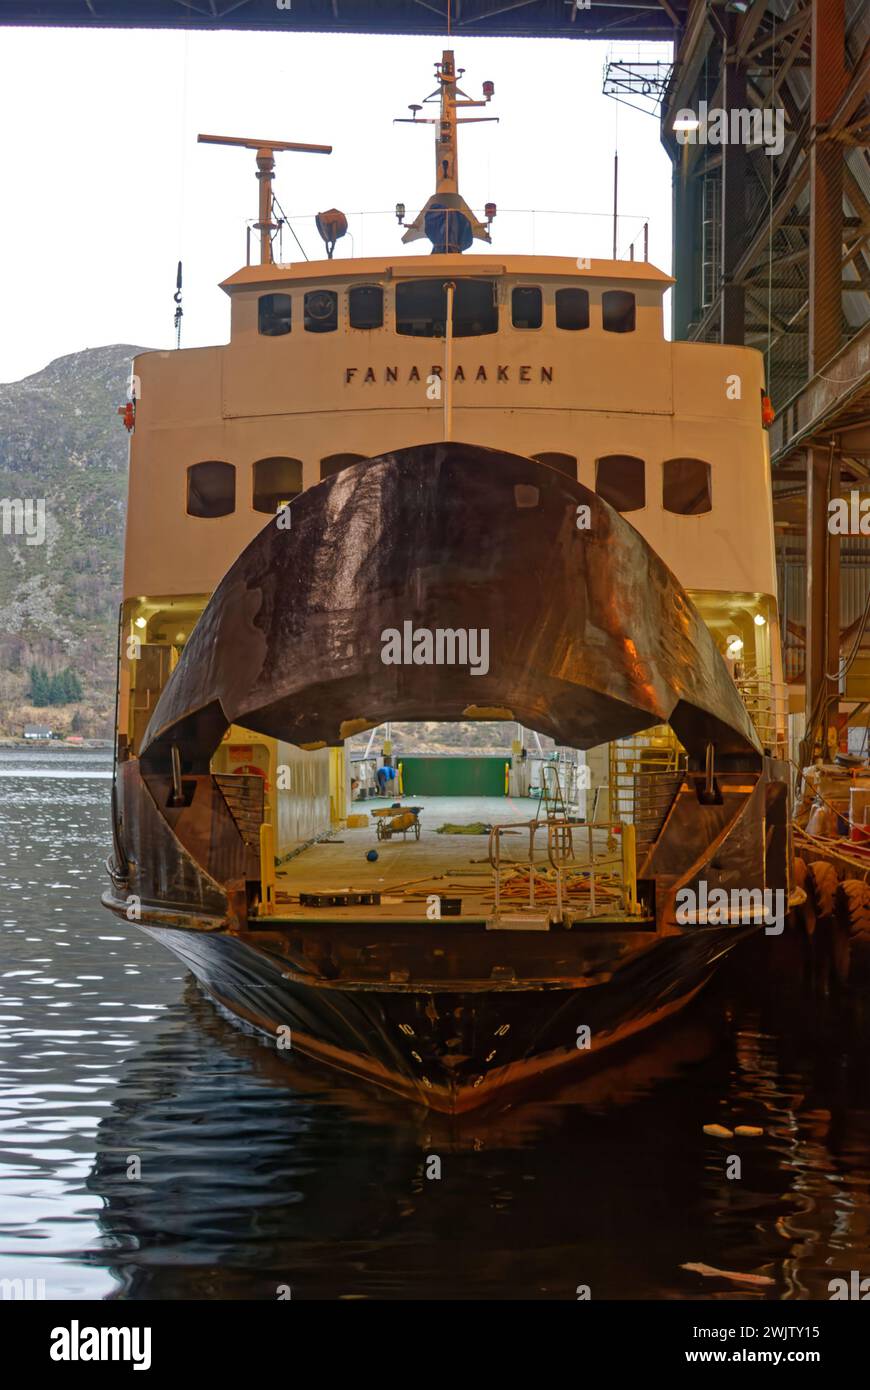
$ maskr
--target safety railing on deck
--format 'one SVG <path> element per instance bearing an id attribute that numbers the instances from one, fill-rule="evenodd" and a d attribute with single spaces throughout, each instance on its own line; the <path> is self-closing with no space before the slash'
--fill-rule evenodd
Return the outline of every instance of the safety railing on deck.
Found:
<path id="1" fill-rule="evenodd" d="M 735 675 L 735 684 L 755 728 L 763 748 L 768 749 L 774 757 L 784 758 L 788 757 L 788 684 L 774 682 L 751 666 L 741 665 Z"/>
<path id="2" fill-rule="evenodd" d="M 265 818 L 264 799 L 264 779 L 259 776 L 248 774 L 213 774 L 213 780 L 219 789 L 247 848 L 255 849 L 259 848 L 260 828 Z"/>
<path id="3" fill-rule="evenodd" d="M 646 850 L 657 837 L 680 786 L 687 763 L 687 755 L 669 726 L 659 726 L 643 733 L 611 743 L 609 751 L 609 812 L 616 824 L 634 824 L 639 848 Z"/>
<path id="4" fill-rule="evenodd" d="M 569 818 L 494 825 L 490 833 L 489 860 L 494 872 L 494 921 L 506 914 L 527 913 L 562 921 L 569 910 L 572 916 L 592 917 L 609 914 L 637 915 L 636 842 L 634 826 L 611 822 L 594 824 Z M 506 858 L 502 851 L 502 835 L 526 831 L 523 852 L 519 857 Z M 539 853 L 539 835 L 543 852 Z"/>

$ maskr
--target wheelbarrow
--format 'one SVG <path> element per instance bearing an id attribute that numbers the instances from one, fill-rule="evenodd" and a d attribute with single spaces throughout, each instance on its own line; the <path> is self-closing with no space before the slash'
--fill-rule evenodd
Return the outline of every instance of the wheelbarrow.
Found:
<path id="1" fill-rule="evenodd" d="M 405 839 L 410 831 L 414 834 L 415 839 L 419 840 L 421 831 L 419 815 L 423 808 L 417 807 L 390 807 L 378 808 L 372 811 L 376 824 L 376 832 L 378 840 L 389 840 L 393 835 L 401 834 Z"/>

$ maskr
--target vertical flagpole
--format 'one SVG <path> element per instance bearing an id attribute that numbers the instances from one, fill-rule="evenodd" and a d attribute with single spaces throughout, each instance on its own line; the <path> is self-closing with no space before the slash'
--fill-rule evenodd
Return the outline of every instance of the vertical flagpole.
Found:
<path id="1" fill-rule="evenodd" d="M 444 380 L 442 384 L 443 405 L 444 411 L 443 425 L 444 441 L 452 440 L 452 353 L 453 331 L 453 311 L 455 282 L 447 281 L 444 286 L 446 293 L 446 312 L 445 335 L 444 364 Z"/>

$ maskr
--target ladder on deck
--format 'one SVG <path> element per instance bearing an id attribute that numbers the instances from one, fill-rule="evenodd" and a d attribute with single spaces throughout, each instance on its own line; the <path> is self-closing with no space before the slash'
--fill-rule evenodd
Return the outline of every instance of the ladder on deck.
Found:
<path id="1" fill-rule="evenodd" d="M 541 783 L 536 818 L 539 823 L 543 820 L 547 823 L 557 822 L 553 839 L 555 856 L 560 860 L 567 861 L 573 856 L 573 840 L 570 826 L 563 824 L 569 817 L 561 782 L 559 764 L 554 762 L 544 762 L 541 766 Z"/>

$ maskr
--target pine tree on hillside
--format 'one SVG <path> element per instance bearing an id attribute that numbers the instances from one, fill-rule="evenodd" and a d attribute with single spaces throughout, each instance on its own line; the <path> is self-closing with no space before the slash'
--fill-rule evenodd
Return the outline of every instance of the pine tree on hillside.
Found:
<path id="1" fill-rule="evenodd" d="M 37 674 L 37 687 L 42 695 L 42 703 L 50 705 L 63 705 L 80 701 L 83 695 L 81 683 L 70 667 L 50 677 L 46 672 L 33 668 L 33 673 Z"/>
<path id="2" fill-rule="evenodd" d="M 29 698 L 34 705 L 40 707 L 53 703 L 47 673 L 36 665 L 32 665 L 29 672 L 30 680 Z"/>

